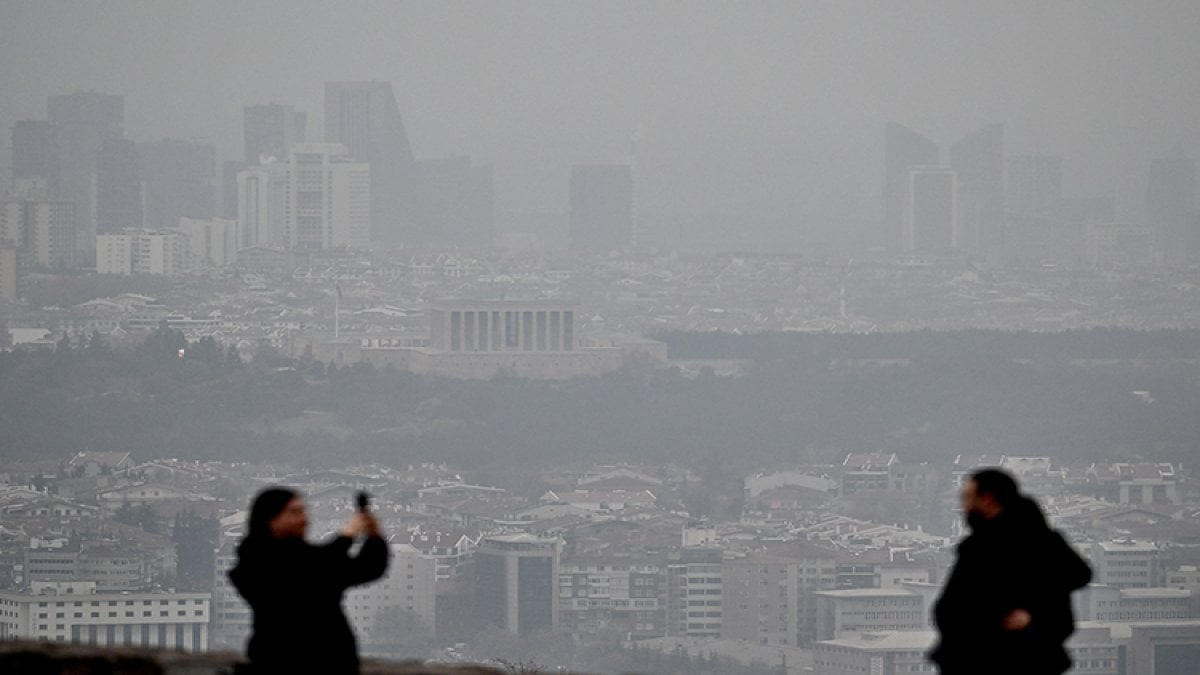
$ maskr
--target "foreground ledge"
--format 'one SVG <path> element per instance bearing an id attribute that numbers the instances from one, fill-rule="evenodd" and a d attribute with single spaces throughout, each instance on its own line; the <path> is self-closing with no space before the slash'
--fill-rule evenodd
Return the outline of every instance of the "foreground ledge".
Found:
<path id="1" fill-rule="evenodd" d="M 233 675 L 235 665 L 243 662 L 241 655 L 233 652 L 193 653 L 177 651 L 117 647 L 111 648 L 69 644 L 22 641 L 0 641 L 0 673 L 7 675 Z M 415 661 L 389 661 L 365 659 L 362 665 L 362 675 L 504 675 L 502 670 L 476 665 L 427 664 Z"/>

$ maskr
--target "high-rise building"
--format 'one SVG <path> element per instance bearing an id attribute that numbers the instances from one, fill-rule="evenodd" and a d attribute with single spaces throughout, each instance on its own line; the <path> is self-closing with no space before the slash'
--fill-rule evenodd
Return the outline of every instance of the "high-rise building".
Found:
<path id="1" fill-rule="evenodd" d="M 952 247 L 973 253 L 990 256 L 1000 255 L 1003 251 L 1004 235 L 1004 180 L 1003 125 L 993 124 L 969 134 L 950 146 L 948 169 L 955 173 Z M 885 129 L 884 192 L 884 222 L 888 235 L 888 247 L 892 250 L 908 250 L 916 243 L 909 233 L 914 173 L 921 175 L 920 182 L 930 189 L 934 189 L 935 178 L 927 173 L 927 167 L 942 166 L 939 147 L 933 141 L 902 125 L 890 122 Z M 938 237 L 939 247 L 944 238 Z M 947 180 L 943 175 L 938 182 Z"/>
<path id="2" fill-rule="evenodd" d="M 537 631 L 552 630 L 557 626 L 560 541 L 556 538 L 544 538 L 522 533 L 483 538 L 475 552 L 476 582 L 476 594 L 479 615 L 484 622 L 516 634 L 526 635 Z"/>
<path id="3" fill-rule="evenodd" d="M 55 128 L 59 182 L 55 195 L 74 202 L 79 249 L 90 252 L 94 247 L 96 230 L 94 194 L 94 180 L 99 150 L 105 140 L 121 138 L 124 112 L 124 96 L 90 92 L 77 92 L 48 98 L 48 118 Z"/>
<path id="4" fill-rule="evenodd" d="M 580 250 L 588 250 L 604 252 L 624 249 L 631 244 L 633 225 L 633 187 L 631 166 L 623 164 L 592 164 L 572 166 L 570 182 L 570 205 L 569 226 L 571 247 Z"/>
<path id="5" fill-rule="evenodd" d="M 215 148 L 210 144 L 171 139 L 139 143 L 138 149 L 142 172 L 145 198 L 145 224 L 149 227 L 175 227 L 181 217 L 207 219 L 215 216 Z"/>
<path id="6" fill-rule="evenodd" d="M 389 569 L 383 578 L 374 583 L 349 590 L 344 603 L 347 617 L 361 643 L 385 645 L 413 637 L 413 633 L 419 631 L 426 637 L 431 637 L 436 626 L 436 562 L 433 556 L 421 552 L 410 544 L 392 544 Z"/>
<path id="7" fill-rule="evenodd" d="M 122 139 L 108 139 L 102 144 L 97 157 L 96 192 L 96 228 L 98 233 L 108 233 L 131 227 L 141 227 L 143 223 L 141 177 L 137 147 L 133 141 Z"/>
<path id="8" fill-rule="evenodd" d="M 9 302 L 16 302 L 19 296 L 18 279 L 18 250 L 14 247 L 0 240 L 0 301 Z"/>
<path id="9" fill-rule="evenodd" d="M 755 553 L 742 558 L 724 561 L 722 569 L 723 583 L 722 638 L 761 644 L 788 646 L 808 646 L 815 640 L 816 592 L 835 588 L 837 583 L 837 563 L 834 553 L 813 548 L 799 548 L 771 553 Z"/>
<path id="10" fill-rule="evenodd" d="M 50 269 L 72 268 L 77 262 L 74 202 L 31 196 L 0 201 L 0 246 L 6 243 L 19 251 L 25 264 Z"/>
<path id="11" fill-rule="evenodd" d="M 966 136 L 951 146 L 949 152 L 949 164 L 957 175 L 957 223 L 956 248 L 973 253 L 994 256 L 1001 252 L 1003 244 L 1004 183 L 1003 125 L 991 124 Z"/>
<path id="12" fill-rule="evenodd" d="M 184 236 L 184 266 L 193 269 L 200 269 L 210 267 L 222 267 L 236 262 L 237 240 L 237 221 L 222 219 L 197 220 L 184 217 L 180 219 L 178 230 Z"/>
<path id="13" fill-rule="evenodd" d="M 288 176 L 288 163 L 272 162 L 264 165 L 248 167 L 237 174 L 237 248 L 242 249 L 261 246 L 280 245 L 284 243 L 284 220 L 287 214 Z"/>
<path id="14" fill-rule="evenodd" d="M 300 144 L 293 148 L 288 165 L 286 214 L 284 220 L 284 241 L 292 249 L 323 249 L 335 246 L 367 247 L 371 242 L 371 168 L 366 163 L 351 161 L 344 146 L 336 143 Z"/>
<path id="15" fill-rule="evenodd" d="M 884 242 L 889 251 L 904 251 L 905 210 L 909 189 L 909 171 L 911 167 L 937 165 L 940 159 L 938 146 L 935 142 L 905 126 L 892 122 L 885 127 L 884 183 Z"/>
<path id="16" fill-rule="evenodd" d="M 222 163 L 221 186 L 221 201 L 220 216 L 229 219 L 237 219 L 238 189 L 237 175 L 249 165 L 245 162 L 240 160 L 226 160 Z"/>
<path id="17" fill-rule="evenodd" d="M 15 123 L 12 132 L 12 166 L 11 171 L 13 180 L 32 179 L 41 179 L 50 190 L 58 189 L 58 163 L 55 127 L 47 120 L 22 120 Z"/>
<path id="18" fill-rule="evenodd" d="M 904 211 L 903 250 L 938 251 L 958 247 L 957 237 L 960 230 L 957 226 L 957 173 L 950 168 L 937 166 L 925 167 L 916 166 L 909 169 Z"/>
<path id="19" fill-rule="evenodd" d="M 135 274 L 158 275 L 176 275 L 183 271 L 183 252 L 186 246 L 183 236 L 177 232 L 160 231 L 131 228 L 118 233 L 97 235 L 96 265 L 98 274 L 131 275 Z"/>
<path id="20" fill-rule="evenodd" d="M 416 167 L 404 124 L 390 82 L 328 82 L 325 86 L 325 142 L 344 144 L 353 160 L 370 164 L 371 219 L 373 223 L 375 240 L 385 243 L 397 243 L 405 239 L 410 210 L 416 195 Z"/>
<path id="21" fill-rule="evenodd" d="M 1190 158 L 1179 156 L 1154 160 L 1150 166 L 1147 189 L 1146 206 L 1146 225 L 1154 232 L 1166 263 L 1176 264 L 1192 260 L 1200 255 L 1200 232 L 1196 227 L 1196 215 L 1197 179 L 1195 162 Z"/>
<path id="22" fill-rule="evenodd" d="M 244 161 L 249 165 L 262 163 L 263 158 L 273 157 L 279 160 L 286 159 L 294 145 L 305 142 L 307 119 L 306 113 L 294 110 L 294 106 L 270 103 L 245 107 L 243 120 L 244 142 Z"/>

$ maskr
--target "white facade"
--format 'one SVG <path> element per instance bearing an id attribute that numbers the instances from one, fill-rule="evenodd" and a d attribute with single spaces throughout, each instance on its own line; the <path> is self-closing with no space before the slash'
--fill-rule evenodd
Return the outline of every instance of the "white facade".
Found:
<path id="1" fill-rule="evenodd" d="M 101 274 L 130 275 L 134 272 L 132 263 L 133 251 L 131 243 L 132 235 L 128 234 L 109 234 L 96 236 L 96 257 L 97 273 Z"/>
<path id="2" fill-rule="evenodd" d="M 914 631 L 869 633 L 820 642 L 814 647 L 813 658 L 815 672 L 825 675 L 859 675 L 866 672 L 872 675 L 907 675 L 911 673 L 937 673 L 937 667 L 924 656 L 937 640 L 934 632 L 926 630 L 912 630 Z"/>
<path id="3" fill-rule="evenodd" d="M 286 208 L 288 164 L 271 162 L 260 166 L 250 167 L 238 173 L 237 180 L 238 197 L 237 208 L 237 249 L 241 249 L 282 243 Z"/>
<path id="4" fill-rule="evenodd" d="M 344 145 L 336 143 L 314 143 L 294 145 L 289 159 L 287 179 L 287 200 L 284 222 L 284 241 L 290 248 L 321 249 L 337 246 L 365 247 L 370 245 L 371 225 L 370 194 L 370 169 L 368 164 L 351 161 Z"/>
<path id="5" fill-rule="evenodd" d="M 76 236 L 74 203 L 68 201 L 30 198 L 0 201 L 0 245 L 5 243 L 24 251 L 31 263 L 44 268 L 73 267 L 76 261 L 75 254 Z"/>
<path id="6" fill-rule="evenodd" d="M 923 594 L 902 588 L 866 588 L 823 591 L 817 592 L 817 640 L 837 640 L 873 632 L 920 631 L 928 626 L 929 601 Z"/>
<path id="7" fill-rule="evenodd" d="M 349 590 L 343 604 L 348 618 L 362 643 L 387 643 L 390 629 L 397 628 L 388 617 L 393 613 L 411 612 L 431 634 L 436 624 L 436 561 L 432 556 L 425 554 L 408 544 L 392 544 L 392 556 L 387 573 L 380 581 Z"/>
<path id="8" fill-rule="evenodd" d="M 16 302 L 18 295 L 17 252 L 15 248 L 6 246 L 0 241 L 0 301 Z"/>
<path id="9" fill-rule="evenodd" d="M 188 265 L 198 267 L 222 267 L 236 262 L 237 240 L 237 221 L 218 219 L 201 220 L 184 217 L 180 219 L 179 229 L 187 245 L 186 261 Z"/>
<path id="10" fill-rule="evenodd" d="M 1159 547 L 1154 543 L 1129 540 L 1112 541 L 1095 543 L 1091 548 L 1090 559 L 1094 569 L 1093 584 L 1119 588 L 1149 588 L 1159 586 Z"/>
<path id="11" fill-rule="evenodd" d="M 210 593 L 89 593 L 87 589 L 68 584 L 57 589 L 49 584 L 38 594 L 0 592 L 0 640 L 20 638 L 39 641 L 64 642 L 102 646 L 131 646 L 207 651 Z"/>
<path id="12" fill-rule="evenodd" d="M 179 233 L 150 230 L 128 229 L 120 233 L 97 235 L 97 272 L 101 274 L 129 275 L 133 274 L 174 275 L 181 273 L 184 247 L 183 237 Z"/>

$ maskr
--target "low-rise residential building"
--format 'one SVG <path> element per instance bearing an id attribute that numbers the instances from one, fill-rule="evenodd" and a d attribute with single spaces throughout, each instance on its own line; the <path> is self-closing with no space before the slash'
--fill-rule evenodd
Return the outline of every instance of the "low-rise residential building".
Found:
<path id="1" fill-rule="evenodd" d="M 1156 543 L 1125 539 L 1109 541 L 1097 542 L 1090 549 L 1090 558 L 1093 568 L 1093 582 L 1098 585 L 1103 585 L 1118 588 L 1150 588 L 1160 585 L 1159 555 L 1160 550 Z"/>
<path id="2" fill-rule="evenodd" d="M 818 642 L 813 649 L 814 672 L 823 675 L 907 675 L 913 673 L 936 673 L 937 667 L 924 656 L 934 644 L 936 634 L 925 629 L 899 632 L 873 632 Z"/>
<path id="3" fill-rule="evenodd" d="M 203 651 L 208 649 L 209 614 L 211 597 L 209 593 L 105 593 L 96 591 L 94 583 L 64 583 L 35 584 L 29 593 L 0 592 L 0 640 L 18 638 L 42 641 L 67 642 L 104 646 L 135 646 Z"/>
<path id="4" fill-rule="evenodd" d="M 664 571 L 660 563 L 623 556 L 585 556 L 581 557 L 564 557 L 559 566 L 559 630 L 586 635 L 593 635 L 606 630 L 631 640 L 660 637 L 665 634 L 666 609 L 665 604 Z"/>
<path id="5" fill-rule="evenodd" d="M 848 636 L 889 631 L 919 631 L 929 626 L 929 617 L 927 596 L 904 588 L 878 588 L 823 591 L 817 593 L 817 610 L 816 637 L 818 641 L 840 639 Z"/>

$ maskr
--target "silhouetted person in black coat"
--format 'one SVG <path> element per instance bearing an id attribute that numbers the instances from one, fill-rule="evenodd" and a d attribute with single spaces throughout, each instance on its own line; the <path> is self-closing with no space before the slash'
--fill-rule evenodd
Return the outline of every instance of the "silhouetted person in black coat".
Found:
<path id="1" fill-rule="evenodd" d="M 1091 570 L 1059 533 L 1049 528 L 1037 503 L 1020 493 L 1012 476 L 1000 469 L 985 469 L 972 474 L 962 489 L 962 508 L 971 532 L 958 546 L 956 561 L 933 612 L 941 640 L 930 655 L 943 675 L 1060 675 L 1072 666 L 1063 644 L 1075 629 L 1069 594 L 1090 582 Z"/>
<path id="2" fill-rule="evenodd" d="M 248 532 L 238 547 L 238 563 L 229 573 L 230 580 L 253 610 L 253 632 L 246 652 L 254 674 L 313 673 L 349 675 L 360 673 L 356 639 L 340 605 L 345 589 L 377 579 L 387 570 L 388 550 L 376 519 L 364 509 L 360 509 L 331 541 L 317 546 L 306 542 L 307 517 L 303 500 L 293 490 L 275 487 L 264 490 L 255 498 L 250 511 Z M 348 554 L 355 540 L 363 534 L 366 538 L 356 558 Z"/>

